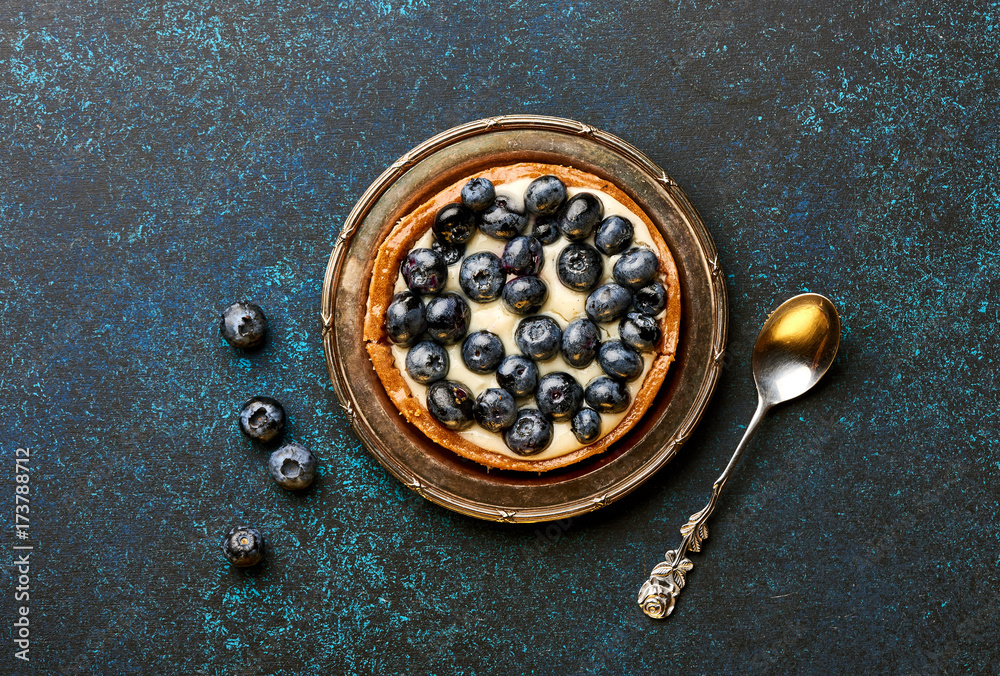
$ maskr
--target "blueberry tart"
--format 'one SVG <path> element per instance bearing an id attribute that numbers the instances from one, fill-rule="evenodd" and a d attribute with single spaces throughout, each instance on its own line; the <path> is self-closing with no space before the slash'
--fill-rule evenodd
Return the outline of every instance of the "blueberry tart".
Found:
<path id="1" fill-rule="evenodd" d="M 682 293 L 674 260 L 658 228 L 629 196 L 608 181 L 568 166 L 522 163 L 482 170 L 444 188 L 387 229 L 372 266 L 363 338 L 371 361 L 391 401 L 407 421 L 440 446 L 486 466 L 508 470 L 542 472 L 570 465 L 607 450 L 636 424 L 651 405 L 665 379 L 677 349 Z"/>

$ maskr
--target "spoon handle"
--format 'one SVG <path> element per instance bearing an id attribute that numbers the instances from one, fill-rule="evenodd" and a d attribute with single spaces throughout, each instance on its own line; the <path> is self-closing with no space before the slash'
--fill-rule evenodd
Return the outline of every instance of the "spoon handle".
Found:
<path id="1" fill-rule="evenodd" d="M 714 510 L 724 487 L 770 406 L 763 398 L 758 397 L 758 406 L 743 436 L 725 469 L 714 483 L 708 504 L 700 511 L 690 516 L 688 521 L 680 529 L 682 541 L 679 547 L 666 553 L 665 560 L 654 567 L 649 578 L 642 586 L 639 593 L 638 602 L 647 616 L 656 619 L 665 618 L 673 612 L 676 598 L 685 585 L 685 574 L 693 568 L 693 563 L 685 556 L 688 550 L 699 553 L 703 542 L 708 536 L 707 521 Z"/>

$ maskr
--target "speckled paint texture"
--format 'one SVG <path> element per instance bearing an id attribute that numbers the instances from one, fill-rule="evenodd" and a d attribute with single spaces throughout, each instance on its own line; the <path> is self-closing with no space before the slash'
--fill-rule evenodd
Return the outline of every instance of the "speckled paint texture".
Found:
<path id="1" fill-rule="evenodd" d="M 0 8 L 0 556 L 0 674 L 285 674 L 1000 673 L 1000 546 L 996 331 L 1000 309 L 1000 180 L 997 175 L 1000 8 L 995 2 L 508 2 L 315 2 L 10 2 Z M 434 133 L 472 119 L 517 111 L 580 119 L 630 141 L 671 172 L 702 213 L 718 245 L 730 292 L 730 349 L 722 379 L 704 421 L 676 459 L 645 487 L 604 510 L 560 524 L 514 526 L 473 521 L 430 504 L 392 479 L 361 447 L 336 403 L 324 366 L 318 319 L 322 274 L 340 225 L 367 185 L 396 157 Z M 816 392 L 773 411 L 730 484 L 673 618 L 657 624 L 642 615 L 634 597 L 650 569 L 679 540 L 677 529 L 704 501 L 755 408 L 748 356 L 762 319 L 782 298 L 806 290 L 826 293 L 840 306 L 845 330 L 837 362 Z M 265 469 L 266 454 L 239 435 L 236 414 L 257 393 L 280 398 L 290 415 L 288 436 L 311 447 L 323 465 L 315 487 L 297 496 L 276 489 Z M 13 659 L 14 451 L 31 446 L 31 662 Z M 219 311 L 240 297 L 260 302 L 272 321 L 269 345 L 250 357 L 227 349 L 215 330 Z M 241 520 L 263 530 L 271 552 L 257 570 L 232 570 L 220 559 L 221 536 Z"/>

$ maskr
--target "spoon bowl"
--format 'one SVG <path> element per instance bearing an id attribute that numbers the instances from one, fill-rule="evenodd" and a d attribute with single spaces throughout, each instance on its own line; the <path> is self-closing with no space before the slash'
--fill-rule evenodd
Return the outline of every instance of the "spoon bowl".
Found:
<path id="1" fill-rule="evenodd" d="M 752 367 L 760 400 L 769 406 L 787 401 L 803 394 L 814 386 L 830 367 L 838 350 L 841 330 L 839 315 L 829 299 L 819 294 L 807 293 L 793 297 L 781 304 L 766 320 L 758 336 L 752 355 Z"/>

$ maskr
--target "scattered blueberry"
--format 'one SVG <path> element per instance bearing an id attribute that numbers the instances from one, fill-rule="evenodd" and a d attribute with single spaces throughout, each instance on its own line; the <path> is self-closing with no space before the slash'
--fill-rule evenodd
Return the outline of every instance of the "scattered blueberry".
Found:
<path id="1" fill-rule="evenodd" d="M 483 178 L 473 178 L 467 182 L 461 191 L 461 200 L 464 205 L 474 211 L 478 212 L 483 210 L 493 204 L 496 195 L 494 186 L 490 180 Z"/>
<path id="2" fill-rule="evenodd" d="M 447 266 L 443 256 L 431 249 L 419 248 L 411 251 L 403 260 L 400 267 L 400 271 L 409 289 L 420 295 L 434 294 L 443 289 L 447 281 Z"/>
<path id="3" fill-rule="evenodd" d="M 571 243 L 560 252 L 557 261 L 557 275 L 561 283 L 565 286 L 576 291 L 589 291 L 595 287 L 603 274 L 603 256 L 592 246 L 585 243 Z"/>
<path id="4" fill-rule="evenodd" d="M 408 347 L 414 343 L 426 329 L 425 306 L 419 295 L 409 290 L 404 290 L 394 296 L 386 311 L 385 322 L 385 329 L 390 341 L 403 347 Z"/>
<path id="5" fill-rule="evenodd" d="M 314 480 L 317 463 L 312 453 L 303 445 L 296 443 L 289 443 L 274 451 L 268 460 L 268 469 L 272 477 L 279 486 L 288 490 L 301 490 L 307 488 Z"/>
<path id="6" fill-rule="evenodd" d="M 516 419 L 513 425 L 505 431 L 503 435 L 504 441 L 510 450 L 519 455 L 528 456 L 538 454 L 550 445 L 553 434 L 553 428 L 551 422 L 536 409 L 523 408 L 518 410 Z"/>
<path id="7" fill-rule="evenodd" d="M 580 318 L 569 323 L 563 332 L 561 342 L 561 350 L 564 360 L 570 365 L 577 368 L 586 368 L 596 356 L 600 345 L 600 335 L 597 326 L 588 319 Z"/>
<path id="8" fill-rule="evenodd" d="M 615 283 L 608 283 L 598 288 L 589 295 L 585 304 L 586 313 L 591 320 L 597 323 L 605 323 L 617 320 L 627 312 L 632 302 L 632 294 L 628 289 Z"/>
<path id="9" fill-rule="evenodd" d="M 270 442 L 280 435 L 284 427 L 286 418 L 284 409 L 278 401 L 270 397 L 258 396 L 252 398 L 243 405 L 239 418 L 239 424 L 242 432 L 252 439 L 262 442 Z"/>
<path id="10" fill-rule="evenodd" d="M 613 274 L 615 281 L 624 286 L 636 289 L 646 286 L 653 281 L 659 266 L 659 261 L 656 255 L 652 250 L 642 247 L 634 247 L 623 254 L 614 265 Z"/>
<path id="11" fill-rule="evenodd" d="M 265 546 L 263 536 L 258 529 L 246 526 L 236 526 L 229 531 L 223 542 L 223 552 L 228 561 L 235 567 L 248 567 L 258 564 L 263 557 Z"/>
<path id="12" fill-rule="evenodd" d="M 534 275 L 538 274 L 543 266 L 544 260 L 541 242 L 533 237 L 529 236 L 518 236 L 507 243 L 501 257 L 501 266 L 506 273 L 517 276 Z"/>
<path id="13" fill-rule="evenodd" d="M 644 366 L 643 358 L 637 350 L 618 340 L 604 342 L 600 347 L 597 359 L 603 371 L 610 376 L 629 381 L 635 379 L 642 373 Z"/>
<path id="14" fill-rule="evenodd" d="M 476 218 L 474 213 L 470 208 L 458 203 L 452 203 L 444 206 L 438 211 L 432 224 L 432 229 L 437 239 L 451 245 L 462 244 L 468 241 L 476 231 Z"/>
<path id="15" fill-rule="evenodd" d="M 623 381 L 606 376 L 600 376 L 590 381 L 585 389 L 585 400 L 589 406 L 600 413 L 619 413 L 624 411 L 628 408 L 630 401 L 630 395 L 627 387 Z"/>
<path id="16" fill-rule="evenodd" d="M 544 246 L 553 243 L 560 237 L 561 233 L 559 230 L 556 219 L 549 217 L 538 217 L 535 222 L 532 229 L 532 236 L 539 240 Z"/>
<path id="17" fill-rule="evenodd" d="M 634 303 L 634 308 L 640 312 L 652 316 L 658 315 L 664 308 L 666 304 L 667 291 L 661 283 L 657 282 L 653 283 L 642 288 L 635 292 Z"/>
<path id="18" fill-rule="evenodd" d="M 405 369 L 412 379 L 421 384 L 427 385 L 445 378 L 450 368 L 450 361 L 447 351 L 439 343 L 432 341 L 422 341 L 413 346 L 408 352 L 405 359 Z"/>
<path id="19" fill-rule="evenodd" d="M 561 232 L 572 241 L 579 241 L 589 237 L 603 218 L 603 206 L 598 198 L 590 193 L 584 192 L 576 195 L 568 201 L 559 216 L 558 225 Z"/>
<path id="20" fill-rule="evenodd" d="M 531 360 L 520 354 L 508 355 L 501 363 L 496 374 L 496 378 L 499 385 L 514 396 L 520 398 L 532 396 L 537 388 L 539 373 L 537 365 Z"/>
<path id="21" fill-rule="evenodd" d="M 545 175 L 531 182 L 527 188 L 524 196 L 526 209 L 531 213 L 537 215 L 550 215 L 556 213 L 566 199 L 567 195 L 566 186 L 558 177 L 551 175 Z"/>
<path id="22" fill-rule="evenodd" d="M 502 301 L 507 309 L 516 314 L 525 315 L 534 313 L 541 309 L 548 295 L 547 285 L 540 278 L 533 276 L 525 276 L 513 279 L 506 283 L 502 291 Z"/>
<path id="23" fill-rule="evenodd" d="M 634 229 L 631 221 L 623 217 L 615 215 L 604 219 L 598 227 L 595 237 L 595 246 L 603 253 L 608 256 L 622 253 L 632 244 Z"/>
<path id="24" fill-rule="evenodd" d="M 267 320 L 261 308 L 256 304 L 244 301 L 231 304 L 222 313 L 219 327 L 221 336 L 234 348 L 247 349 L 253 349 L 263 344 L 267 331 Z"/>
<path id="25" fill-rule="evenodd" d="M 435 239 L 431 245 L 431 249 L 442 256 L 447 266 L 453 265 L 461 260 L 465 253 L 466 248 L 466 244 L 458 244 L 450 245 Z"/>
<path id="26" fill-rule="evenodd" d="M 624 343 L 640 351 L 655 351 L 662 336 L 659 320 L 640 312 L 633 311 L 626 314 L 619 324 L 619 339 Z"/>
<path id="27" fill-rule="evenodd" d="M 497 239 L 509 240 L 521 233 L 527 225 L 528 219 L 524 214 L 516 211 L 506 197 L 497 197 L 492 204 L 481 214 L 480 229 L 486 234 Z"/>
<path id="28" fill-rule="evenodd" d="M 476 399 L 474 409 L 474 416 L 477 423 L 482 427 L 490 432 L 499 433 L 513 425 L 517 416 L 517 407 L 513 395 L 505 389 L 495 388 L 489 388 L 481 392 Z"/>
<path id="29" fill-rule="evenodd" d="M 546 316 L 535 316 L 524 319 L 518 325 L 514 333 L 515 341 L 522 353 L 537 361 L 544 361 L 552 358 L 559 352 L 561 340 L 561 331 L 555 320 Z"/>
<path id="30" fill-rule="evenodd" d="M 458 294 L 451 292 L 447 292 L 430 300 L 426 306 L 427 333 L 438 342 L 447 345 L 456 343 L 462 339 L 466 334 L 470 317 L 470 310 L 466 301 Z"/>
<path id="31" fill-rule="evenodd" d="M 465 258 L 459 271 L 459 283 L 462 289 L 471 300 L 481 303 L 489 302 L 497 299 L 503 289 L 506 278 L 500 260 L 494 253 L 484 251 L 475 253 Z"/>
<path id="32" fill-rule="evenodd" d="M 473 423 L 475 399 L 470 389 L 463 384 L 456 381 L 443 380 L 431 384 L 428 388 L 426 396 L 427 409 L 436 420 L 449 429 L 458 431 L 468 427 Z"/>
<path id="33" fill-rule="evenodd" d="M 504 346 L 499 336 L 488 331 L 482 330 L 468 335 L 462 346 L 462 358 L 469 370 L 478 374 L 486 374 L 495 371 L 505 356 Z"/>
<path id="34" fill-rule="evenodd" d="M 601 415 L 591 408 L 582 408 L 572 417 L 571 428 L 579 443 L 584 444 L 589 444 L 594 442 L 600 437 L 601 427 Z"/>
<path id="35" fill-rule="evenodd" d="M 535 396 L 537 407 L 545 415 L 556 422 L 569 420 L 582 407 L 584 396 L 584 390 L 574 378 L 565 372 L 554 372 L 541 376 Z"/>

